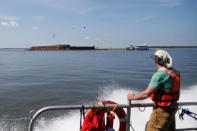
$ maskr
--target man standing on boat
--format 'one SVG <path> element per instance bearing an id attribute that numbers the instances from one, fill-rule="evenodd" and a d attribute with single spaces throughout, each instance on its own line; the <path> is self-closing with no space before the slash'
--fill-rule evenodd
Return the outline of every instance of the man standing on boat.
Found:
<path id="1" fill-rule="evenodd" d="M 154 57 L 154 62 L 158 69 L 157 72 L 153 75 L 148 87 L 142 92 L 136 96 L 133 92 L 128 94 L 127 98 L 129 99 L 127 100 L 141 100 L 145 99 L 149 97 L 152 99 L 155 104 L 155 106 L 151 115 L 146 131 L 175 131 L 175 115 L 178 108 L 178 106 L 177 102 L 179 98 L 180 94 L 180 73 L 173 68 L 172 67 L 172 59 L 170 55 L 167 51 L 161 50 L 157 50 L 154 54 L 153 59 Z"/>

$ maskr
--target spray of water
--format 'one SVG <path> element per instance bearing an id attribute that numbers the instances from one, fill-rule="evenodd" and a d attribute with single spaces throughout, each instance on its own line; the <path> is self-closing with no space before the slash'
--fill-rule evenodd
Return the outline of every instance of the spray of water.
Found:
<path id="1" fill-rule="evenodd" d="M 78 131 L 80 126 L 80 116 L 79 112 L 71 112 L 71 113 L 65 116 L 60 117 L 48 120 L 49 119 L 43 119 L 39 120 L 39 124 L 36 126 L 35 131 Z"/>

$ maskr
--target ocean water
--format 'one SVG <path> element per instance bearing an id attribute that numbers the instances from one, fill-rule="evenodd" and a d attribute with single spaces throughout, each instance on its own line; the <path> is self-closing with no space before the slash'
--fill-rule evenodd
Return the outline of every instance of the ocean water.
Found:
<path id="1" fill-rule="evenodd" d="M 103 100 L 111 100 L 123 104 L 127 103 L 126 97 L 129 92 L 134 91 L 136 94 L 145 89 L 149 83 L 152 75 L 156 70 L 156 68 L 151 57 L 155 50 L 147 51 L 106 50 L 102 51 L 27 51 L 23 49 L 0 49 L 0 131 L 20 131 L 27 130 L 27 122 L 20 119 L 29 117 L 29 112 L 33 110 L 35 111 L 45 106 L 54 105 L 94 104 Z M 187 101 L 192 102 L 197 101 L 197 49 L 169 49 L 168 52 L 172 55 L 174 67 L 181 72 L 181 84 L 182 88 L 180 101 Z M 42 116 L 39 120 L 35 128 L 36 131 L 75 131 L 79 130 L 80 116 L 78 111 L 70 111 L 49 117 Z M 143 131 L 146 123 L 150 116 L 151 108 L 146 108 L 144 112 L 139 111 L 139 109 L 131 109 L 131 120 L 133 128 L 137 131 Z M 177 112 L 177 128 L 197 127 L 196 121 L 186 116 L 183 121 L 179 120 Z M 188 106 L 190 110 L 197 113 L 197 108 Z M 149 99 L 141 101 L 133 101 L 136 102 L 151 102 Z M 114 125 L 117 130 L 118 128 L 118 121 L 116 120 Z"/>

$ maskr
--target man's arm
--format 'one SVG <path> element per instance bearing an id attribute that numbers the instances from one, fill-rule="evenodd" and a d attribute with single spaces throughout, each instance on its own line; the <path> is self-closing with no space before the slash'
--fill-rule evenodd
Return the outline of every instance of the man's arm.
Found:
<path id="1" fill-rule="evenodd" d="M 129 99 L 127 100 L 142 100 L 147 98 L 152 94 L 155 92 L 156 92 L 157 89 L 153 88 L 150 86 L 148 86 L 144 91 L 139 94 L 135 96 L 135 94 L 133 92 L 128 94 L 127 98 Z"/>

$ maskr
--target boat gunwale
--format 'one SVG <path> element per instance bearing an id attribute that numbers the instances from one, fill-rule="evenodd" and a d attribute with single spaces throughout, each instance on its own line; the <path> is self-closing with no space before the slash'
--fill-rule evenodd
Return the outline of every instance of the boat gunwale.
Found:
<path id="1" fill-rule="evenodd" d="M 33 127 L 35 122 L 38 117 L 39 116 L 43 113 L 48 111 L 57 110 L 73 110 L 90 109 L 99 109 L 114 108 L 117 104 L 106 104 L 104 105 L 67 105 L 51 106 L 47 106 L 40 109 L 36 111 L 36 113 L 31 117 L 28 128 L 28 131 L 33 131 Z M 133 104 L 118 104 L 117 109 L 118 108 L 127 108 L 127 109 L 143 107 L 154 107 L 154 103 L 135 103 Z M 179 106 L 179 107 L 184 106 L 197 106 L 197 102 L 178 102 Z M 185 130 L 183 129 L 177 129 L 180 130 Z M 197 129 L 196 127 L 195 129 Z M 130 118 L 130 115 L 129 116 Z"/>

